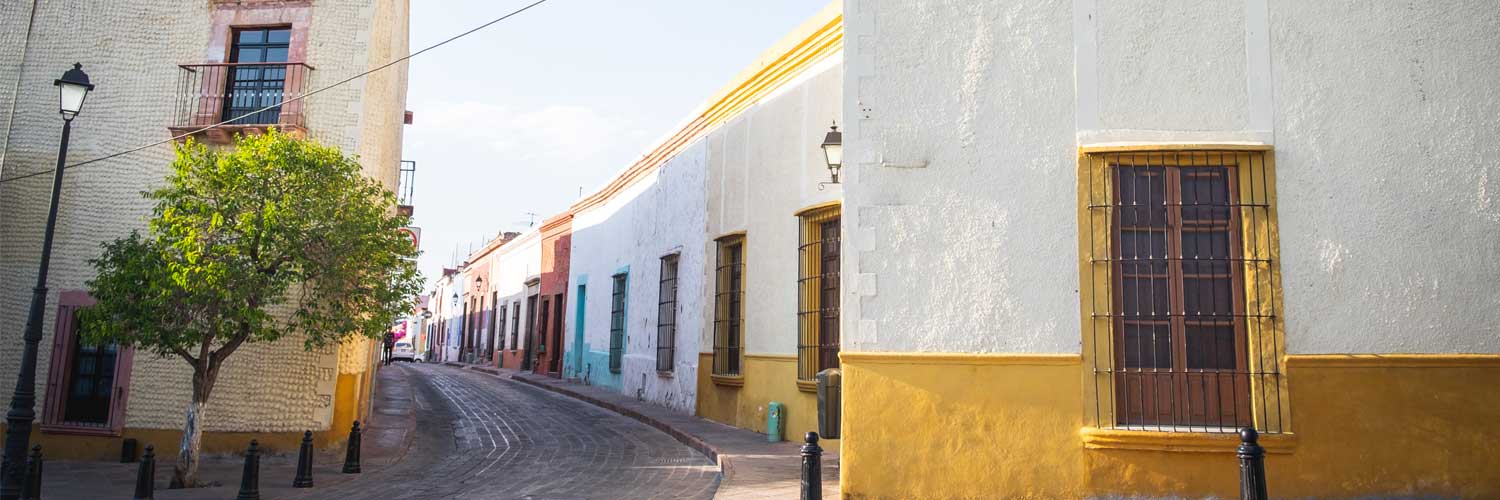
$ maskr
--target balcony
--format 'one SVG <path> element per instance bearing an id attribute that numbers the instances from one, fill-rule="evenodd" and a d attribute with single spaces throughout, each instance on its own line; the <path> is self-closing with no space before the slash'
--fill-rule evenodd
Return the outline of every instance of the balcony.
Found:
<path id="1" fill-rule="evenodd" d="M 314 68 L 304 63 L 220 63 L 179 65 L 174 122 L 168 127 L 174 137 L 192 133 L 198 141 L 216 144 L 229 144 L 236 134 L 259 134 L 271 127 L 296 135 L 305 135 L 304 102 L 286 100 L 295 99 L 310 89 L 308 82 Z M 227 120 L 230 122 L 213 129 L 194 133 L 198 130 Z"/>

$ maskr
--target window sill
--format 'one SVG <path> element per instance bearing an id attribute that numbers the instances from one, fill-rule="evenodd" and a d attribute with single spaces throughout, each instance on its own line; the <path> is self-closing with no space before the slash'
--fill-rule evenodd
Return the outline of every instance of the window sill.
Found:
<path id="1" fill-rule="evenodd" d="M 656 375 L 660 378 L 675 378 L 674 372 L 670 371 L 658 370 Z"/>
<path id="2" fill-rule="evenodd" d="M 122 435 L 122 431 L 110 427 L 96 426 L 81 424 L 73 424 L 64 423 L 60 424 L 40 424 L 39 427 L 40 432 L 45 434 L 118 437 Z"/>
<path id="3" fill-rule="evenodd" d="M 816 379 L 799 379 L 795 381 L 797 386 L 801 392 L 816 393 L 817 389 L 817 383 Z"/>
<path id="4" fill-rule="evenodd" d="M 744 379 L 743 375 L 722 375 L 714 374 L 710 376 L 712 381 L 715 385 L 733 387 L 742 387 L 744 384 Z"/>
<path id="5" fill-rule="evenodd" d="M 1081 440 L 1086 449 L 1102 450 L 1111 449 L 1190 453 L 1233 453 L 1240 444 L 1239 435 L 1232 433 L 1184 432 L 1102 429 L 1084 426 L 1080 431 Z M 1270 454 L 1288 454 L 1293 452 L 1298 444 L 1296 434 L 1261 434 L 1257 443 Z"/>

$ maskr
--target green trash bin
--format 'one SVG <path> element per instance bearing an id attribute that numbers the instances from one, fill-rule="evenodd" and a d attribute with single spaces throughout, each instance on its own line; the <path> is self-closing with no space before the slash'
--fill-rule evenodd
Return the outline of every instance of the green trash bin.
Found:
<path id="1" fill-rule="evenodd" d="M 779 442 L 783 440 L 785 416 L 783 403 L 772 401 L 769 405 L 767 428 L 767 438 L 769 442 Z"/>

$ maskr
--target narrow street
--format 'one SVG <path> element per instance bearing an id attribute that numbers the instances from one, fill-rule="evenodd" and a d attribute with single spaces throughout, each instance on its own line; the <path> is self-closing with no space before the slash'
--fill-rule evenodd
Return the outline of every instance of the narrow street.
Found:
<path id="1" fill-rule="evenodd" d="M 308 498 L 344 499 L 349 498 L 566 499 L 699 499 L 712 497 L 718 483 L 718 470 L 706 457 L 661 432 L 630 419 L 566 397 L 458 369 L 427 364 L 400 364 L 385 369 L 405 370 L 415 396 L 418 427 L 411 448 L 399 463 L 327 489 L 315 489 Z"/>

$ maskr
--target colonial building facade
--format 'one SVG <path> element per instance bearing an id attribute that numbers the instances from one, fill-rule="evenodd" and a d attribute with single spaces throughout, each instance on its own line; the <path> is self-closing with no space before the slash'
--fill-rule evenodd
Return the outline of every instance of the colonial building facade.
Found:
<path id="1" fill-rule="evenodd" d="M 97 86 L 73 126 L 70 161 L 89 160 L 243 115 L 230 125 L 195 135 L 200 141 L 222 145 L 236 133 L 257 133 L 272 125 L 358 155 L 367 175 L 397 189 L 406 83 L 404 64 L 302 101 L 252 113 L 407 54 L 407 3 L 403 0 L 361 0 L 340 2 L 276 1 L 67 0 L 40 2 L 6 2 L 0 5 L 0 73 L 8 77 L 0 98 L 5 127 L 0 136 L 0 175 L 9 178 L 53 167 L 60 125 L 52 80 L 78 61 Z M 163 184 L 174 152 L 168 143 L 69 171 L 63 183 L 38 372 L 38 441 L 48 449 L 48 457 L 117 458 L 122 438 L 168 446 L 178 441 L 190 395 L 190 370 L 182 361 L 114 347 L 80 345 L 71 312 L 92 303 L 84 289 L 94 270 L 86 262 L 99 254 L 100 244 L 143 228 L 152 206 L 140 193 Z M 269 450 L 295 450 L 304 430 L 314 430 L 320 445 L 343 439 L 351 422 L 367 413 L 375 351 L 367 341 L 307 353 L 299 340 L 248 345 L 226 362 L 204 417 L 204 452 L 240 450 L 251 433 Z M 0 183 L 0 345 L 0 372 L 7 381 L 18 371 L 22 333 L 39 256 L 50 186 L 45 175 Z M 65 389 L 83 384 L 99 388 L 86 399 Z M 276 383 L 264 383 L 265 365 L 281 366 Z M 112 372 L 89 371 L 88 366 L 112 367 Z M 9 382 L 0 396 L 9 399 Z"/>
<path id="2" fill-rule="evenodd" d="M 1488 442 L 1500 433 L 1500 400 L 1491 385 L 1500 378 L 1500 340 L 1495 278 L 1500 275 L 1500 217 L 1488 194 L 1497 176 L 1500 101 L 1492 91 L 1500 82 L 1493 49 L 1500 45 L 1491 3 L 1401 5 L 1324 2 L 1119 2 L 1059 0 L 961 3 L 848 0 L 844 110 L 849 119 L 844 301 L 842 491 L 852 498 L 1224 498 L 1237 492 L 1236 428 L 1260 430 L 1273 496 L 1290 498 L 1423 497 L 1486 498 L 1500 496 L 1500 456 Z"/>

